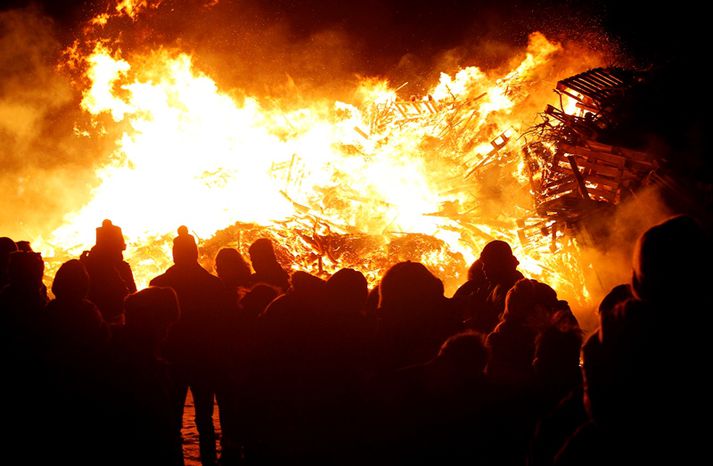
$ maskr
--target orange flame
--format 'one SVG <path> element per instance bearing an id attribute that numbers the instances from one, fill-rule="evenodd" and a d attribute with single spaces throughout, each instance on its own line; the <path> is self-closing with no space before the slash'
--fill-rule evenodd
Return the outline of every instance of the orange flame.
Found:
<path id="1" fill-rule="evenodd" d="M 486 242 L 497 237 L 511 243 L 525 273 L 545 281 L 569 299 L 585 303 L 590 293 L 580 270 L 575 242 L 556 256 L 549 254 L 550 239 L 524 245 L 518 241 L 516 219 L 527 215 L 532 203 L 518 152 L 517 133 L 530 125 L 534 116 L 528 102 L 540 70 L 546 68 L 562 47 L 535 32 L 523 57 L 510 71 L 489 74 L 472 65 L 452 75 L 445 73 L 421 101 L 399 101 L 398 92 L 383 80 L 363 79 L 355 93 L 357 101 L 351 103 L 316 100 L 300 109 L 286 110 L 239 91 L 221 90 L 212 78 L 196 68 L 190 54 L 165 50 L 127 56 L 109 41 L 96 41 L 89 54 L 81 58 L 88 85 L 83 93 L 82 108 L 95 118 L 98 131 L 109 127 L 121 133 L 107 162 L 96 174 L 101 182 L 84 208 L 66 215 L 65 223 L 40 243 L 55 268 L 67 254 L 75 254 L 92 246 L 94 229 L 106 216 L 122 227 L 129 243 L 128 257 L 141 287 L 169 263 L 168 240 L 179 224 L 187 224 L 205 241 L 238 222 L 277 230 L 295 268 L 329 272 L 345 265 L 363 269 L 372 283 L 397 259 L 421 260 L 445 280 L 450 289 L 465 280 L 464 271 Z M 327 252 L 313 243 L 332 234 L 371 238 L 373 249 L 353 258 Z M 121 0 L 113 12 L 136 19 L 142 10 L 159 6 L 161 2 Z M 411 238 L 411 246 L 398 247 L 405 238 Z M 224 244 L 243 243 L 231 236 Z M 94 21 L 101 26 L 109 18 L 103 16 Z"/>

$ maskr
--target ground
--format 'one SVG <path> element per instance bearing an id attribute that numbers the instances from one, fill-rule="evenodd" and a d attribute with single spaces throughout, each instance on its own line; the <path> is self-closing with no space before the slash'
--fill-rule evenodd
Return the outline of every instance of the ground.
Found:
<path id="1" fill-rule="evenodd" d="M 183 421 L 184 455 L 186 466 L 200 466 L 198 435 L 194 420 L 194 407 L 192 397 L 189 391 L 184 412 Z M 220 426 L 218 418 L 217 404 L 213 416 L 216 429 L 216 436 L 218 440 L 218 450 L 220 447 L 219 443 L 220 435 Z"/>

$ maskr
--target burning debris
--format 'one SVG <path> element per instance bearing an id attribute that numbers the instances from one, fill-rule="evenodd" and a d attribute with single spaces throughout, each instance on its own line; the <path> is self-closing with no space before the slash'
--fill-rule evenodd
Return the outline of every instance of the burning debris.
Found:
<path id="1" fill-rule="evenodd" d="M 596 68 L 558 82 L 555 91 L 560 97 L 560 109 L 549 104 L 542 116 L 544 121 L 529 131 L 523 150 L 538 217 L 520 221 L 520 239 L 527 242 L 534 232 L 551 236 L 554 249 L 559 234 L 579 230 L 588 217 L 613 207 L 642 186 L 658 166 L 654 156 L 645 152 L 606 143 L 611 138 L 609 130 L 618 124 L 618 102 L 633 88 L 646 80 L 643 74 L 612 68 Z"/>
<path id="2" fill-rule="evenodd" d="M 483 143 L 483 127 L 479 119 L 483 113 L 482 101 L 488 96 L 488 91 L 473 95 L 458 96 L 445 84 L 446 95 L 439 99 L 434 98 L 432 94 L 421 97 L 412 95 L 407 101 L 396 97 L 385 101 L 374 102 L 368 112 L 368 133 L 356 125 L 355 131 L 365 139 L 372 137 L 378 140 L 388 139 L 393 132 L 402 130 L 408 125 L 417 125 L 427 131 L 431 138 L 432 149 L 447 150 L 464 157 L 464 161 L 468 166 L 465 177 L 469 177 L 488 164 L 497 161 L 497 156 L 510 140 L 514 132 L 510 127 L 501 132 L 495 129 L 496 135 L 489 143 Z M 502 94 L 507 98 L 514 94 L 515 90 L 507 87 Z M 395 92 L 404 87 L 407 82 L 394 91 Z"/>
<path id="3" fill-rule="evenodd" d="M 136 280 L 140 287 L 168 265 L 170 236 L 178 224 L 187 224 L 199 242 L 207 268 L 220 247 L 244 249 L 257 237 L 271 237 L 284 267 L 326 276 L 345 266 L 361 270 L 373 286 L 393 262 L 404 260 L 420 261 L 442 277 L 449 293 L 461 284 L 466 270 L 485 244 L 496 238 L 510 242 L 526 274 L 551 284 L 576 307 L 590 297 L 575 246 L 556 257 L 549 253 L 547 239 L 518 243 L 516 219 L 526 215 L 532 204 L 526 173 L 516 142 L 518 134 L 532 123 L 533 110 L 550 100 L 544 83 L 581 70 L 582 63 L 568 60 L 561 45 L 533 32 L 527 47 L 502 68 L 484 71 L 474 65 L 443 74 L 418 98 L 382 79 L 365 78 L 341 101 L 316 98 L 295 102 L 269 95 L 251 95 L 241 89 L 221 89 L 213 78 L 197 67 L 191 55 L 172 48 L 124 50 L 105 27 L 94 27 L 66 53 L 71 59 L 65 70 L 78 76 L 86 119 L 77 123 L 78 131 L 116 141 L 106 150 L 106 162 L 96 170 L 97 185 L 82 208 L 66 214 L 65 223 L 37 242 L 48 252 L 50 273 L 63 261 L 80 253 L 91 244 L 86 232 L 91 232 L 98 218 L 110 217 L 123 227 L 129 242 L 126 259 L 135 265 Z"/>

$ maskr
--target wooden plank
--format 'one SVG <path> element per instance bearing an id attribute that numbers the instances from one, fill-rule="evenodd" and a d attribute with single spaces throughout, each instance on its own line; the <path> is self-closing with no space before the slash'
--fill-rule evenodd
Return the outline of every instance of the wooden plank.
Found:
<path id="1" fill-rule="evenodd" d="M 594 141 L 587 141 L 586 145 L 594 151 L 605 152 L 616 155 L 620 155 L 643 163 L 652 164 L 653 162 L 652 158 L 648 153 L 631 149 L 609 145 Z"/>
<path id="2" fill-rule="evenodd" d="M 597 78 L 609 83 L 610 86 L 620 86 L 624 84 L 623 80 L 615 75 L 602 69 L 595 69 L 591 71 L 591 75 L 598 77 Z"/>
<path id="3" fill-rule="evenodd" d="M 585 181 L 588 182 L 595 183 L 599 185 L 610 186 L 614 188 L 614 189 L 618 189 L 621 183 L 620 180 L 616 180 L 595 175 L 589 175 L 585 177 Z"/>
<path id="4" fill-rule="evenodd" d="M 561 147 L 565 152 L 586 157 L 590 157 L 594 159 L 600 159 L 618 167 L 623 167 L 626 161 L 624 156 L 603 152 L 598 152 L 579 146 L 574 146 L 567 144 L 561 144 Z"/>
<path id="5" fill-rule="evenodd" d="M 542 187 L 541 191 L 544 192 L 557 191 L 561 191 L 567 189 L 571 189 L 576 187 L 577 181 L 573 177 L 570 179 L 562 182 L 552 183 Z"/>
<path id="6" fill-rule="evenodd" d="M 601 89 L 597 86 L 593 85 L 593 84 L 583 80 L 577 82 L 569 83 L 569 87 L 576 91 L 588 96 L 596 96 Z"/>
<path id="7" fill-rule="evenodd" d="M 588 190 L 591 192 L 596 192 L 605 195 L 615 194 L 618 190 L 619 189 L 610 189 L 602 185 L 597 185 L 597 187 L 589 186 L 588 185 Z"/>
<path id="8" fill-rule="evenodd" d="M 580 168 L 584 168 L 593 170 L 597 174 L 618 178 L 621 173 L 621 169 L 615 167 L 594 163 L 591 162 L 586 159 L 578 157 L 573 156 L 571 157 L 575 158 Z"/>
<path id="9" fill-rule="evenodd" d="M 625 167 L 627 161 L 624 157 L 614 156 L 605 153 L 591 152 L 589 153 L 577 153 L 573 154 L 592 164 L 600 165 L 621 170 Z"/>
<path id="10" fill-rule="evenodd" d="M 575 186 L 569 191 L 547 195 L 541 196 L 539 204 L 550 203 L 558 199 L 566 198 L 581 199 L 581 198 Z"/>
<path id="11" fill-rule="evenodd" d="M 403 118 L 408 118 L 408 116 L 404 110 L 399 103 L 394 103 L 394 105 L 401 114 L 402 114 Z"/>
<path id="12" fill-rule="evenodd" d="M 571 165 L 575 179 L 576 179 L 579 192 L 582 197 L 586 199 L 590 199 L 590 197 L 580 171 L 576 160 L 574 156 L 566 156 L 565 157 Z"/>
<path id="13" fill-rule="evenodd" d="M 619 84 L 614 81 L 607 79 L 606 76 L 595 73 L 590 73 L 592 74 L 587 75 L 586 79 L 590 82 L 594 84 L 601 90 L 608 90 L 614 88 L 619 87 Z"/>

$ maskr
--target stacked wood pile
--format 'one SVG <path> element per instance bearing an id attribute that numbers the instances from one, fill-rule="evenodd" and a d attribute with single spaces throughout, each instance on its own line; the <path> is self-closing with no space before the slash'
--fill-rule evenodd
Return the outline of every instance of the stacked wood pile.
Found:
<path id="1" fill-rule="evenodd" d="M 607 133 L 607 129 L 616 119 L 616 100 L 640 81 L 640 76 L 617 69 L 604 69 L 598 68 L 560 81 L 555 90 L 559 95 L 574 99 L 576 110 L 566 113 L 563 108 L 548 106 L 543 115 L 543 122 L 528 133 L 531 139 L 526 143 L 523 149 L 535 202 L 535 218 L 521 221 L 521 239 L 526 240 L 535 232 L 552 235 L 554 242 L 558 232 L 574 229 L 589 215 L 603 208 L 616 205 L 636 190 L 657 167 L 656 160 L 648 153 L 601 142 Z"/>

